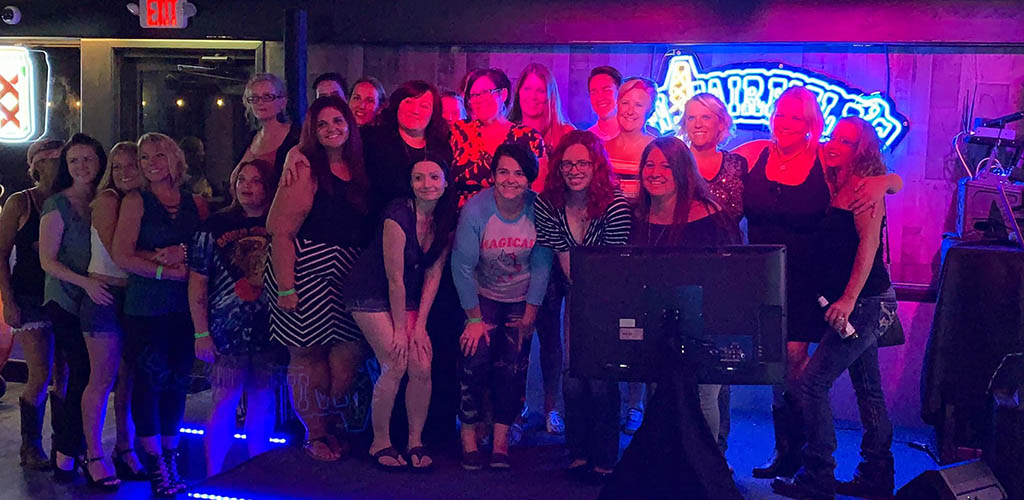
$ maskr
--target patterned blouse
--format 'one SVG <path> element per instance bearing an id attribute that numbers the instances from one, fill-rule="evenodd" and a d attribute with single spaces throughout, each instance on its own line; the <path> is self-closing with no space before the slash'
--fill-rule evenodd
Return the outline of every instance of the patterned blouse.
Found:
<path id="1" fill-rule="evenodd" d="M 738 154 L 723 151 L 722 163 L 718 172 L 715 177 L 708 181 L 708 187 L 713 197 L 726 214 L 737 221 L 743 217 L 743 195 L 744 181 L 748 172 L 748 164 L 745 158 Z"/>
<path id="2" fill-rule="evenodd" d="M 453 176 L 453 184 L 459 196 L 459 206 L 464 205 L 467 200 L 478 192 L 492 185 L 491 163 L 494 153 L 485 150 L 482 134 L 482 123 L 478 121 L 462 120 L 452 123 L 451 145 L 454 156 L 452 168 Z M 503 143 L 516 143 L 528 146 L 539 158 L 544 154 L 544 144 L 541 134 L 532 127 L 520 125 L 512 125 Z"/>

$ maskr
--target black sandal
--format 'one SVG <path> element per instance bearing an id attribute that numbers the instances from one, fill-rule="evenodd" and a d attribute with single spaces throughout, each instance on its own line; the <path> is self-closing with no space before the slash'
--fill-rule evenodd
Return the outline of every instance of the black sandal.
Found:
<path id="1" fill-rule="evenodd" d="M 425 447 L 421 446 L 417 446 L 409 449 L 406 454 L 409 456 L 408 465 L 413 471 L 420 472 L 427 472 L 432 470 L 434 464 L 431 456 Z M 430 464 L 417 466 L 413 461 L 414 456 L 417 462 L 421 464 L 425 458 L 431 460 Z"/>
<path id="2" fill-rule="evenodd" d="M 409 463 L 403 464 L 399 461 L 405 459 L 398 450 L 392 446 L 389 447 L 382 449 L 375 453 L 371 454 L 375 464 L 375 466 L 383 470 L 390 471 L 404 470 L 409 467 Z M 385 457 L 394 459 L 397 463 L 393 465 L 385 464 L 380 461 Z"/>
<path id="3" fill-rule="evenodd" d="M 102 456 L 83 459 L 81 463 L 83 475 L 85 476 L 87 485 L 109 491 L 116 491 L 121 486 L 121 480 L 115 475 L 108 476 L 98 479 L 94 479 L 88 469 L 88 465 L 92 463 L 101 461 L 106 457 Z"/>
<path id="4" fill-rule="evenodd" d="M 141 481 L 146 480 L 148 476 L 144 467 L 141 468 L 137 471 L 133 469 L 131 465 L 123 458 L 127 455 L 134 454 L 135 450 L 132 448 L 122 450 L 116 448 L 113 457 L 113 461 L 118 479 L 119 478 L 126 481 Z"/>

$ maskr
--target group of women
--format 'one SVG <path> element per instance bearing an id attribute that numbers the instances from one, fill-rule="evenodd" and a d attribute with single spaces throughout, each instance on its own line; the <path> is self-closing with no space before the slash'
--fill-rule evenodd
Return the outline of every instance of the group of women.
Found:
<path id="1" fill-rule="evenodd" d="M 563 118 L 556 82 L 547 68 L 535 63 L 525 68 L 514 87 L 501 69 L 479 69 L 468 74 L 460 95 L 444 94 L 426 81 L 405 82 L 388 97 L 376 79 L 359 79 L 347 99 L 339 76 L 317 78 L 317 96 L 300 125 L 287 119 L 285 85 L 271 74 L 254 75 L 243 97 L 259 127 L 231 177 L 232 205 L 208 217 L 204 201 L 180 189 L 187 168 L 180 150 L 168 137 L 153 132 L 107 152 L 88 136 L 77 135 L 65 144 L 43 142 L 29 150 L 29 164 L 39 186 L 12 196 L 0 222 L 0 253 L 18 248 L 14 270 L 0 264 L 5 319 L 20 332 L 30 364 L 30 381 L 22 397 L 22 461 L 28 467 L 48 467 L 40 436 L 52 356 L 67 369 L 66 382 L 50 397 L 54 415 L 54 468 L 62 476 L 80 463 L 97 483 L 113 489 L 121 478 L 149 476 L 155 493 L 170 496 L 184 487 L 177 471 L 177 437 L 193 355 L 211 364 L 214 405 L 206 431 L 208 472 L 220 471 L 243 392 L 247 403 L 245 430 L 251 455 L 264 451 L 273 424 L 272 389 L 287 380 L 295 413 L 307 429 L 303 448 L 313 460 L 337 461 L 349 447 L 325 401 L 346 395 L 369 346 L 381 365 L 372 396 L 372 461 L 381 468 L 427 470 L 434 465 L 424 435 L 430 415 L 458 410 L 463 469 L 510 469 L 509 446 L 524 409 L 526 375 L 533 332 L 538 332 L 544 385 L 546 429 L 565 433 L 571 473 L 608 477 L 618 461 L 620 395 L 617 383 L 566 374 L 570 328 L 561 329 L 563 300 L 572 299 L 570 249 L 584 245 L 711 246 L 741 243 L 740 220 L 746 216 L 750 243 L 788 245 L 789 357 L 786 391 L 779 391 L 775 410 L 777 457 L 756 475 L 795 475 L 779 491 L 795 495 L 834 495 L 829 385 L 848 367 L 855 376 L 868 435 L 855 487 L 876 487 L 892 471 L 891 432 L 880 391 L 875 340 L 893 318 L 895 304 L 878 248 L 884 194 L 901 189 L 899 177 L 885 174 L 872 126 L 857 118 L 842 119 L 827 146 L 818 145 L 824 122 L 814 94 L 799 86 L 786 90 L 775 103 L 770 138 L 722 151 L 734 128 L 723 103 L 711 94 L 698 94 L 686 104 L 679 137 L 658 137 L 645 125 L 652 114 L 656 86 L 644 77 L 623 79 L 613 67 L 594 68 L 587 85 L 599 123 L 578 131 Z M 693 384 L 684 386 L 709 438 L 720 434 L 719 387 Z M 111 465 L 99 439 L 108 394 L 117 380 L 118 442 Z M 393 443 L 390 424 L 401 382 L 408 376 L 404 404 L 409 434 Z M 459 396 L 446 409 L 431 386 L 448 369 Z M 862 335 L 853 343 L 822 327 L 844 328 L 850 321 Z M 556 409 L 559 385 L 564 395 L 565 422 Z M 807 429 L 802 461 L 796 429 Z M 823 314 L 817 303 L 820 294 L 833 303 Z M 807 342 L 822 342 L 810 357 Z M 482 440 L 492 441 L 486 458 Z"/>

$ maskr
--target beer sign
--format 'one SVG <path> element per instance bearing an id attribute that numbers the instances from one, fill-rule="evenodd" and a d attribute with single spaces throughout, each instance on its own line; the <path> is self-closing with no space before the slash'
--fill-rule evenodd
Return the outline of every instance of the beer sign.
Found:
<path id="1" fill-rule="evenodd" d="M 44 134 L 46 125 L 46 116 L 45 105 L 48 71 L 45 55 L 38 51 L 31 51 L 23 47 L 11 46 L 0 46 L 0 143 L 17 143 L 31 141 Z"/>

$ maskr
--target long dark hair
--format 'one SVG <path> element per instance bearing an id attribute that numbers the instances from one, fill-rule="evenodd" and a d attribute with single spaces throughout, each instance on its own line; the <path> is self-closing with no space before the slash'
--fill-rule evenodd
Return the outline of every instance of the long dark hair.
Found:
<path id="1" fill-rule="evenodd" d="M 556 81 L 550 70 L 542 64 L 534 62 L 527 65 L 522 72 L 512 94 L 513 102 L 508 118 L 512 123 L 522 124 L 524 118 L 519 95 L 528 75 L 535 75 L 545 84 L 547 98 L 546 123 L 543 130 L 539 130 L 546 144 L 558 144 L 569 121 L 565 117 L 562 111 L 561 102 Z"/>
<path id="2" fill-rule="evenodd" d="M 542 196 L 557 209 L 561 210 L 565 208 L 569 190 L 565 182 L 560 166 L 566 150 L 576 144 L 581 144 L 588 150 L 591 160 L 594 164 L 591 182 L 587 189 L 587 216 L 592 219 L 599 218 L 613 200 L 619 185 L 618 180 L 613 171 L 602 141 L 594 133 L 584 130 L 572 130 L 564 136 L 552 154 Z"/>
<path id="3" fill-rule="evenodd" d="M 52 192 L 59 192 L 73 185 L 73 179 L 70 173 L 67 159 L 67 155 L 70 148 L 79 145 L 83 145 L 92 147 L 96 154 L 98 159 L 98 171 L 91 183 L 94 191 L 98 186 L 107 168 L 107 157 L 104 146 L 97 140 L 92 137 L 82 133 L 76 133 L 64 145 L 61 149 L 58 171 L 53 186 Z"/>
<path id="4" fill-rule="evenodd" d="M 419 80 L 412 80 L 404 83 L 394 90 L 389 98 L 388 105 L 381 114 L 381 120 L 384 127 L 397 133 L 399 126 L 397 115 L 401 102 L 409 98 L 418 98 L 430 91 L 433 103 L 433 110 L 425 131 L 425 137 L 427 144 L 427 150 L 435 150 L 439 148 L 449 148 L 450 127 L 442 116 L 442 107 L 441 94 L 435 86 L 425 81 Z"/>
<path id="5" fill-rule="evenodd" d="M 342 158 L 351 173 L 351 189 L 345 189 L 348 201 L 365 212 L 367 208 L 369 193 L 369 182 L 365 168 L 360 133 L 354 117 L 345 100 L 338 96 L 324 96 L 317 99 L 310 105 L 303 123 L 299 143 L 299 150 L 309 159 L 312 177 L 317 181 L 318 189 L 332 190 L 330 166 L 326 150 L 319 142 L 316 131 L 317 126 L 316 122 L 320 112 L 327 108 L 334 108 L 342 114 L 348 126 L 348 137 L 342 149 Z"/>
<path id="6" fill-rule="evenodd" d="M 428 152 L 425 157 L 412 163 L 408 169 L 411 173 L 413 165 L 424 162 L 436 163 L 441 169 L 448 185 L 435 207 L 431 226 L 434 237 L 431 245 L 424 255 L 428 266 L 434 264 L 451 242 L 458 221 L 458 198 L 457 191 L 450 177 L 450 168 L 448 164 L 441 156 Z M 415 201 L 415 194 L 410 189 L 410 197 Z"/>
<path id="7" fill-rule="evenodd" d="M 634 212 L 635 219 L 647 225 L 652 202 L 651 196 L 643 184 L 643 171 L 650 153 L 657 147 L 664 155 L 672 173 L 676 190 L 676 197 L 672 223 L 669 228 L 669 241 L 675 241 L 684 230 L 689 220 L 690 209 L 693 201 L 701 202 L 710 209 L 717 206 L 712 198 L 706 182 L 699 172 L 696 161 L 691 151 L 682 140 L 669 136 L 656 138 L 644 148 L 640 161 L 641 189 Z"/>

